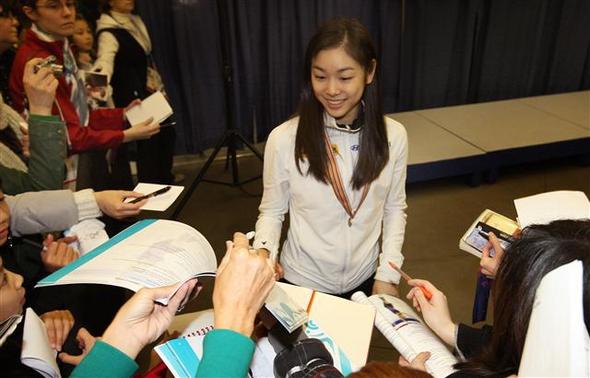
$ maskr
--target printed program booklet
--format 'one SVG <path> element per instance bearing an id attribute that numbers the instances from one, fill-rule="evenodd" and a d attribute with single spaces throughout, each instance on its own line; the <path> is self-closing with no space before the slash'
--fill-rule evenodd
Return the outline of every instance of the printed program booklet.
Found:
<path id="1" fill-rule="evenodd" d="M 376 309 L 375 326 L 407 361 L 412 361 L 420 352 L 430 352 L 431 356 L 425 363 L 426 371 L 436 378 L 446 377 L 455 371 L 453 367 L 457 360 L 442 341 L 424 324 L 422 320 L 407 303 L 400 299 L 389 295 L 374 295 L 367 297 L 363 292 L 357 292 L 352 296 L 352 300 L 359 303 L 372 305 Z"/>
<path id="2" fill-rule="evenodd" d="M 178 288 L 185 282 L 195 277 L 214 276 L 217 268 L 216 256 L 211 246 L 204 236 L 192 227 L 177 221 L 152 219 L 139 221 L 73 262 L 48 276 L 37 283 L 36 287 L 87 283 L 117 286 L 137 291 L 143 287 L 151 288 L 172 285 L 178 283 Z M 175 291 L 169 296 L 158 300 L 161 304 L 166 304 Z"/>

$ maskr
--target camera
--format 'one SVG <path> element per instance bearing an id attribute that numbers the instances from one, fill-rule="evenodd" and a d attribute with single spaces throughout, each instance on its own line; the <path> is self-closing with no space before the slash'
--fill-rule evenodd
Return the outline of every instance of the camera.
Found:
<path id="1" fill-rule="evenodd" d="M 33 69 L 34 73 L 37 73 L 41 68 L 45 67 L 49 68 L 52 72 L 54 76 L 58 77 L 63 75 L 63 65 L 55 64 L 56 60 L 57 60 L 55 56 L 54 55 L 50 55 L 35 65 Z"/>

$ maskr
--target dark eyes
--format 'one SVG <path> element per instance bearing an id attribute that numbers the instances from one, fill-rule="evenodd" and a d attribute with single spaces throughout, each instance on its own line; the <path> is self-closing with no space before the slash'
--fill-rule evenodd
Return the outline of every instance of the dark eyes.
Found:
<path id="1" fill-rule="evenodd" d="M 324 76 L 318 75 L 314 75 L 314 79 L 320 81 L 326 79 L 326 77 Z M 340 80 L 345 81 L 349 81 L 353 79 L 353 77 L 341 77 Z"/>

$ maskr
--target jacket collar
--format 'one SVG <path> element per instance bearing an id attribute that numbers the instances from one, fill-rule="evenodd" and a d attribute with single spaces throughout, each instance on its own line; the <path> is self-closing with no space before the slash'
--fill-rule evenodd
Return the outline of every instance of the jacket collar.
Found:
<path id="1" fill-rule="evenodd" d="M 57 59 L 57 63 L 63 64 L 63 57 L 64 49 L 68 47 L 66 39 L 60 40 L 56 40 L 43 33 L 36 28 L 35 27 L 35 31 L 32 26 L 30 29 L 26 31 L 25 38 L 25 43 L 31 45 L 34 49 L 41 50 L 48 53 L 45 55 L 55 55 Z"/>
<path id="2" fill-rule="evenodd" d="M 335 118 L 331 116 L 326 112 L 324 112 L 324 123 L 325 127 L 348 133 L 354 134 L 359 132 L 362 128 L 362 124 L 357 121 L 362 117 L 362 113 L 359 113 L 359 118 L 353 122 L 353 125 L 342 125 L 337 123 Z"/>

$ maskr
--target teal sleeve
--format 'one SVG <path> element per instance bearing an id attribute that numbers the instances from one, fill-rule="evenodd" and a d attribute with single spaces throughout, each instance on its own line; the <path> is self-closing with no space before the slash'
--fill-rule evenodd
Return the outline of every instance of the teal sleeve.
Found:
<path id="1" fill-rule="evenodd" d="M 67 156 L 67 151 L 66 130 L 63 122 L 58 117 L 38 116 L 31 116 L 29 120 L 30 157 L 28 165 L 30 178 L 35 191 L 44 190 L 54 190 L 63 188 L 63 181 L 65 177 L 65 160 Z"/>
<path id="2" fill-rule="evenodd" d="M 217 377 L 246 377 L 248 373 L 249 368 L 255 349 L 255 344 L 251 339 L 239 333 L 225 329 L 218 329 L 210 332 L 205 336 L 203 344 L 203 358 L 199 365 L 196 378 Z"/>
<path id="3" fill-rule="evenodd" d="M 65 160 L 67 155 L 66 134 L 64 124 L 59 118 L 51 116 L 38 116 L 32 115 L 29 120 L 30 158 L 28 162 L 28 173 L 18 170 L 0 166 L 0 178 L 3 184 L 3 192 L 13 195 L 31 191 L 52 190 L 62 189 L 65 176 Z"/>
<path id="4" fill-rule="evenodd" d="M 107 378 L 132 377 L 138 368 L 137 363 L 124 353 L 108 344 L 101 341 L 97 341 L 91 351 L 73 371 L 70 378 L 80 378 L 84 377 L 93 378 L 98 378 L 103 377 Z"/>

